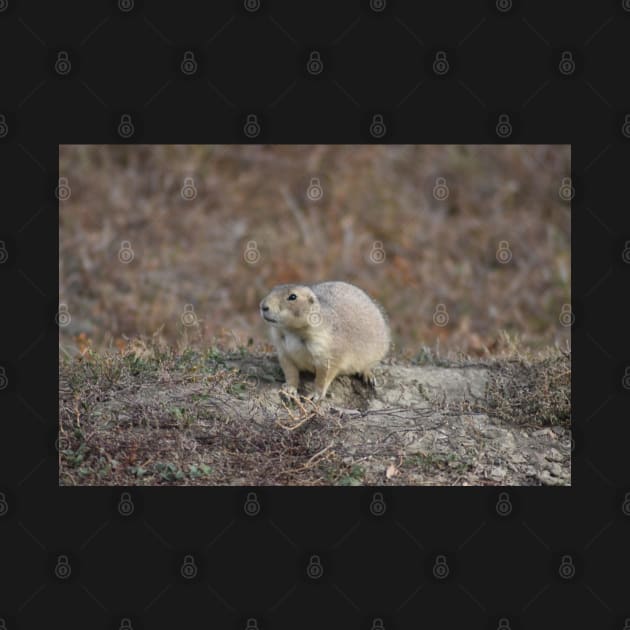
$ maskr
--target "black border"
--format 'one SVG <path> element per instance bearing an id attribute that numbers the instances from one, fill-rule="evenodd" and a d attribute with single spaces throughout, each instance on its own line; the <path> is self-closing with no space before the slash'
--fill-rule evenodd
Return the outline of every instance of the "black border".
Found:
<path id="1" fill-rule="evenodd" d="M 9 385 L 0 391 L 0 539 L 2 545 L 0 615 L 8 629 L 40 626 L 118 628 L 126 617 L 133 628 L 198 627 L 245 628 L 251 618 L 259 628 L 373 628 L 377 618 L 387 630 L 436 621 L 442 626 L 497 628 L 504 618 L 511 628 L 622 627 L 630 615 L 626 584 L 615 577 L 630 561 L 630 518 L 622 508 L 629 489 L 627 408 L 630 396 L 621 379 L 630 363 L 624 295 L 630 272 L 621 255 L 630 235 L 626 180 L 630 139 L 622 126 L 630 112 L 628 75 L 630 7 L 626 1 L 549 6 L 521 1 L 461 3 L 386 1 L 382 12 L 365 3 L 265 1 L 252 13 L 236 1 L 181 6 L 135 1 L 132 11 L 121 11 L 117 2 L 30 4 L 15 0 L 0 3 L 0 111 L 6 126 L 0 134 L 1 211 L 0 234 L 9 258 L 0 266 L 4 299 L 0 366 L 4 367 Z M 509 491 L 516 510 L 504 519 L 493 508 L 497 489 L 391 488 L 387 492 L 389 518 L 379 519 L 363 510 L 372 489 L 260 489 L 261 517 L 247 519 L 240 506 L 247 488 L 136 489 L 138 508 L 128 520 L 115 516 L 119 489 L 57 488 L 57 264 L 57 150 L 61 143 L 114 143 L 123 141 L 161 143 L 374 143 L 531 143 L 572 145 L 572 255 L 574 455 L 572 488 L 516 488 Z M 178 54 L 193 49 L 200 63 L 194 77 L 177 73 Z M 184 580 L 177 568 L 187 553 L 199 559 L 196 579 Z M 309 579 L 304 570 L 310 556 L 319 554 L 325 571 L 321 579 Z M 304 61 L 316 49 L 325 67 L 316 77 L 304 71 Z M 53 67 L 59 51 L 68 51 L 72 70 L 59 76 Z M 122 114 L 131 114 L 135 133 L 128 139 L 116 133 Z M 431 568 L 440 554 L 450 565 L 449 579 L 437 579 Z M 557 71 L 563 51 L 571 51 L 576 69 L 568 76 Z M 59 555 L 67 555 L 73 571 L 67 580 L 54 574 Z M 261 131 L 254 139 L 243 136 L 243 122 L 254 113 Z M 508 138 L 496 136 L 497 117 L 508 114 L 512 131 Z M 449 73 L 432 72 L 437 51 L 447 51 Z M 576 571 L 566 580 L 557 572 L 563 556 L 570 556 Z M 387 131 L 376 138 L 369 133 L 375 115 L 382 117 Z"/>

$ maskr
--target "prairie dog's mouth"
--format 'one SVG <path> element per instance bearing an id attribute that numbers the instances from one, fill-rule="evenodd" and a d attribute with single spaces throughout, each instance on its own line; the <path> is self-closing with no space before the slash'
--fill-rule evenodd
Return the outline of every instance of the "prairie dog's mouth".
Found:
<path id="1" fill-rule="evenodd" d="M 277 320 L 276 320 L 272 318 L 267 316 L 268 315 L 263 314 L 262 317 L 267 321 L 271 323 L 277 323 Z"/>

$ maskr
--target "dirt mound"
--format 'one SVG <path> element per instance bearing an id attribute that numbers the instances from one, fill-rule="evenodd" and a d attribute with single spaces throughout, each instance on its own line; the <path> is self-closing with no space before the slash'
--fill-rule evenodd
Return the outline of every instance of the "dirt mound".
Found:
<path id="1" fill-rule="evenodd" d="M 277 393 L 283 376 L 273 355 L 186 352 L 180 355 L 94 355 L 62 362 L 60 406 L 60 480 L 62 484 L 143 485 L 147 484 L 218 485 L 570 485 L 569 358 L 561 354 L 538 362 L 500 361 L 444 366 L 391 363 L 378 369 L 375 392 L 353 377 L 341 377 L 332 384 L 326 401 L 318 405 L 303 399 L 287 401 Z M 305 388 L 313 386 L 307 377 Z"/>

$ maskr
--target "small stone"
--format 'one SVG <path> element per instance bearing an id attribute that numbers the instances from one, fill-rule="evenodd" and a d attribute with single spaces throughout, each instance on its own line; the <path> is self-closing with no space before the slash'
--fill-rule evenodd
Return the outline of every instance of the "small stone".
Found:
<path id="1" fill-rule="evenodd" d="M 504 479 L 507 473 L 507 469 L 501 466 L 496 466 L 491 469 L 491 470 L 489 474 L 490 478 L 494 479 L 495 480 L 500 480 Z"/>
<path id="2" fill-rule="evenodd" d="M 531 434 L 533 438 L 534 437 L 538 437 L 549 436 L 555 437 L 551 429 L 547 428 L 543 428 L 535 431 Z"/>
<path id="3" fill-rule="evenodd" d="M 560 462 L 564 460 L 564 456 L 556 449 L 554 448 L 550 448 L 546 456 L 546 459 L 553 462 Z"/>

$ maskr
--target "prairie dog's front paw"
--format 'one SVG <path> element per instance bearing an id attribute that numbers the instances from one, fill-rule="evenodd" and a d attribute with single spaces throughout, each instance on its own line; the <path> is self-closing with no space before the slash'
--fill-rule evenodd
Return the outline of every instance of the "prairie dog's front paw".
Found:
<path id="1" fill-rule="evenodd" d="M 279 392 L 281 396 L 290 397 L 297 397 L 298 393 L 297 389 L 295 386 L 285 383 L 280 387 Z"/>

